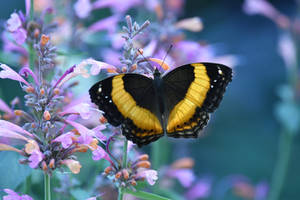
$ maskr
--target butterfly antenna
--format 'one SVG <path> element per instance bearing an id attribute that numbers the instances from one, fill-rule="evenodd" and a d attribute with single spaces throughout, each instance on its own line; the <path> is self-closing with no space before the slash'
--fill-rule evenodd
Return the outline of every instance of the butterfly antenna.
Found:
<path id="1" fill-rule="evenodd" d="M 150 68 L 154 68 L 153 67 L 149 61 L 143 54 L 143 53 L 139 48 L 138 51 L 140 54 L 148 64 L 150 67 Z"/>
<path id="2" fill-rule="evenodd" d="M 164 55 L 163 61 L 161 65 L 161 67 L 162 67 L 164 63 L 167 56 L 173 47 L 173 45 L 171 44 L 168 49 L 165 56 Z"/>

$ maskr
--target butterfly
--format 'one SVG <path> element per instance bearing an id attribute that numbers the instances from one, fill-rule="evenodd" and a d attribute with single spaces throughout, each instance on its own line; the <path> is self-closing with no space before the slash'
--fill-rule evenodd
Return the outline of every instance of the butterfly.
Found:
<path id="1" fill-rule="evenodd" d="M 157 68 L 153 74 L 153 79 L 140 74 L 128 73 L 112 76 L 98 82 L 91 87 L 89 91 L 91 101 L 97 105 L 109 123 L 114 126 L 121 126 L 122 134 L 129 140 L 136 144 L 140 147 L 157 140 L 165 134 L 170 137 L 178 138 L 182 137 L 187 138 L 195 138 L 199 136 L 201 131 L 208 123 L 210 113 L 214 112 L 221 102 L 223 95 L 228 84 L 232 79 L 232 69 L 222 64 L 210 63 L 193 63 L 178 67 L 162 76 Z"/>

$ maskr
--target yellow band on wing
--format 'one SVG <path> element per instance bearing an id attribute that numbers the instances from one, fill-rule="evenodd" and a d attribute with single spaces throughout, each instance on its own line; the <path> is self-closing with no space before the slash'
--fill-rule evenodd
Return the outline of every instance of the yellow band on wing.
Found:
<path id="1" fill-rule="evenodd" d="M 124 118 L 128 118 L 132 120 L 133 122 L 138 128 L 146 130 L 146 133 L 136 133 L 134 134 L 140 137 L 149 136 L 154 134 L 158 134 L 162 133 L 162 128 L 160 122 L 156 116 L 153 113 L 146 109 L 138 106 L 132 96 L 125 90 L 124 85 L 123 76 L 125 75 L 116 75 L 112 80 L 112 90 L 111 94 L 114 105 L 115 104 L 119 111 L 124 117 Z"/>
<path id="2" fill-rule="evenodd" d="M 168 120 L 167 132 L 172 132 L 175 128 L 180 127 L 180 130 L 190 129 L 197 125 L 196 123 L 193 123 L 188 126 L 185 126 L 184 123 L 188 122 L 192 118 L 195 113 L 197 107 L 201 107 L 203 103 L 206 98 L 206 95 L 210 88 L 210 79 L 207 74 L 206 68 L 203 64 L 198 63 L 189 65 L 194 68 L 194 75 L 195 79 L 190 85 L 188 89 L 184 99 L 177 103 L 170 113 Z"/>

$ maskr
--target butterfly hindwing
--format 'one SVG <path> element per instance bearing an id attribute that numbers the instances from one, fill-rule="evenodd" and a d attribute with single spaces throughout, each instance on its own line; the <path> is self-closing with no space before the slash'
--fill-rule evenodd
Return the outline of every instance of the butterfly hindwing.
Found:
<path id="1" fill-rule="evenodd" d="M 163 77 L 165 97 L 165 104 L 166 110 L 165 115 L 167 119 L 167 128 L 166 126 L 167 135 L 171 137 L 198 137 L 199 133 L 207 123 L 209 118 L 209 113 L 215 111 L 221 100 L 226 87 L 231 79 L 231 69 L 223 65 L 208 63 L 193 63 L 195 64 L 190 64 L 179 67 L 169 73 Z"/>
<path id="2" fill-rule="evenodd" d="M 98 105 L 100 110 L 104 111 L 104 115 L 111 124 L 116 126 L 121 124 L 122 132 L 127 138 L 140 146 L 156 140 L 163 135 L 163 132 L 161 124 L 161 115 L 158 108 L 160 106 L 156 100 L 153 85 L 153 80 L 144 76 L 137 74 L 120 74 L 122 75 L 117 75 L 104 80 L 97 83 L 91 88 L 90 93 L 93 102 Z M 100 85 L 102 88 L 99 94 Z M 108 97 L 106 102 L 105 97 Z"/>

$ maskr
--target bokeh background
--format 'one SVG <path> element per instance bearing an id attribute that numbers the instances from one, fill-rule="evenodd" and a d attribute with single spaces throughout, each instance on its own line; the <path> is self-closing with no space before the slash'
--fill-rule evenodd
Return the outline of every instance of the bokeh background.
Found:
<path id="1" fill-rule="evenodd" d="M 283 31 L 271 20 L 261 15 L 247 15 L 243 10 L 243 0 L 186 0 L 184 7 L 184 11 L 180 18 L 199 16 L 204 24 L 204 29 L 200 32 L 186 34 L 189 39 L 197 41 L 204 41 L 214 46 L 220 54 L 231 54 L 235 56 L 237 61 L 233 69 L 234 75 L 220 106 L 212 116 L 210 122 L 205 131 L 205 136 L 197 140 L 173 139 L 164 138 L 161 142 L 161 157 L 158 165 L 165 166 L 182 157 L 192 157 L 195 161 L 194 171 L 198 177 L 211 180 L 211 188 L 210 195 L 206 199 L 254 199 L 246 195 L 259 184 L 263 183 L 269 187 L 278 155 L 279 136 L 283 129 L 276 116 L 276 105 L 281 101 L 278 94 L 280 86 L 287 83 L 287 70 L 282 58 L 278 52 L 278 43 L 280 35 Z M 300 198 L 300 173 L 299 169 L 300 145 L 299 136 L 294 135 L 289 165 L 280 199 L 291 200 Z M 13 153 L 0 153 L 0 188 L 8 187 L 21 188 L 26 186 L 9 180 L 14 176 L 26 176 L 21 174 L 12 174 L 16 164 L 17 158 L 13 157 Z M 15 96 L 23 94 L 17 83 L 7 80 L 0 80 L 0 97 L 7 102 L 11 101 Z M 269 2 L 287 16 L 293 18 L 298 16 L 299 8 L 296 1 L 285 1 L 275 0 Z M 15 0 L 3 2 L 0 11 L 0 16 L 2 24 L 6 21 L 14 10 L 25 10 L 23 1 Z M 91 164 L 87 167 L 76 177 L 88 185 L 88 179 L 101 171 Z M 239 178 L 249 184 L 239 189 L 234 186 L 234 180 Z M 1 52 L 0 61 L 7 63 L 5 54 Z M 32 190 L 43 189 L 38 183 L 34 184 Z M 183 194 L 185 189 L 178 186 L 178 191 Z M 139 15 L 138 19 L 144 20 L 149 18 Z M 147 147 L 142 151 L 149 152 L 151 148 Z M 90 159 L 82 158 L 87 163 L 91 163 Z M 36 183 L 42 180 L 37 178 Z"/>

